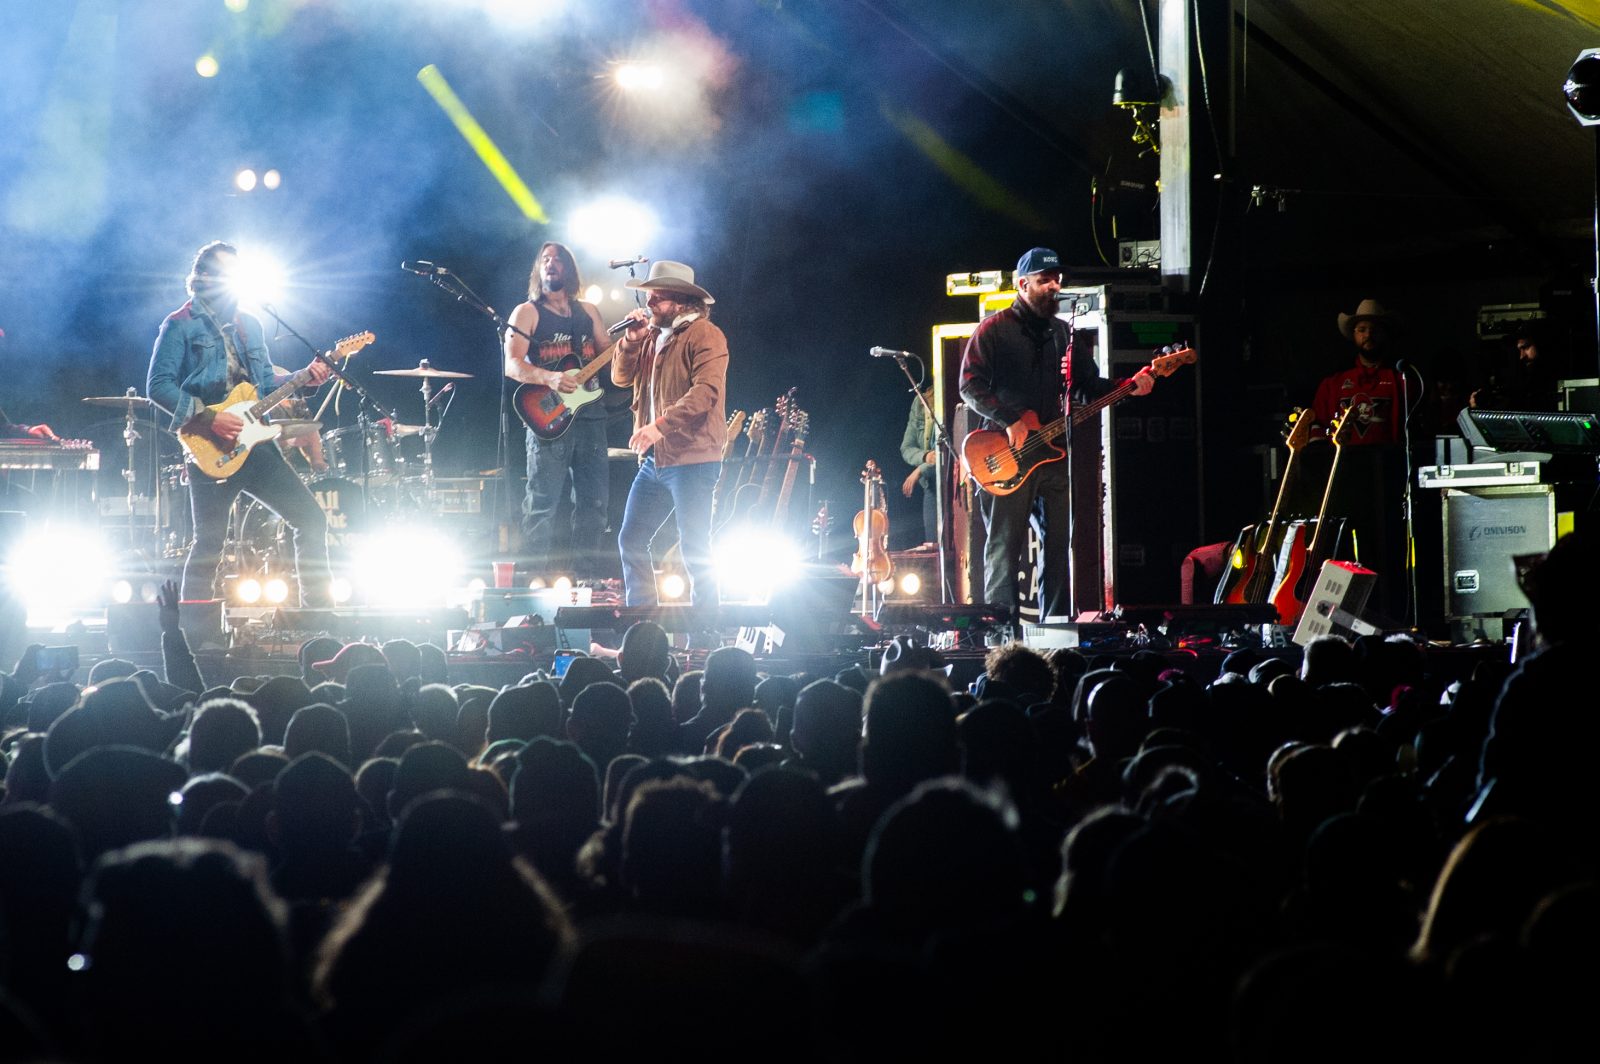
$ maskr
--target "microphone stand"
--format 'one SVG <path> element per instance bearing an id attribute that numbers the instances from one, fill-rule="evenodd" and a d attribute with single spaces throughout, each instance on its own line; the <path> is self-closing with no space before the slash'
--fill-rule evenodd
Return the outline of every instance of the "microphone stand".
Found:
<path id="1" fill-rule="evenodd" d="M 1072 613 L 1068 620 L 1076 620 L 1079 604 L 1077 599 L 1078 585 L 1076 530 L 1076 486 L 1075 463 L 1073 454 L 1075 430 L 1072 419 L 1074 376 L 1076 321 L 1079 313 L 1078 299 L 1071 300 L 1072 314 L 1067 326 L 1067 338 L 1063 360 L 1063 373 L 1064 385 L 1062 407 L 1065 431 L 1062 437 L 1067 486 L 1067 541 L 1063 561 L 1066 566 L 1067 600 Z M 1045 624 L 1048 618 L 1041 604 L 1038 623 Z"/>
<path id="2" fill-rule="evenodd" d="M 1415 368 L 1403 360 L 1398 360 L 1395 367 L 1399 375 L 1402 404 L 1402 441 L 1404 450 L 1405 478 L 1402 496 L 1402 510 L 1405 528 L 1404 534 L 1405 562 L 1408 584 L 1408 619 L 1413 630 L 1420 630 L 1420 606 L 1418 585 L 1413 500 L 1413 463 L 1410 420 L 1414 408 L 1409 395 L 1410 374 Z M 1418 382 L 1424 391 L 1416 397 L 1419 406 L 1425 393 L 1425 383 L 1418 372 Z"/>
<path id="3" fill-rule="evenodd" d="M 936 532 L 938 540 L 938 558 L 942 604 L 954 603 L 953 589 L 947 569 L 946 518 L 945 482 L 943 462 L 935 461 Z M 925 417 L 934 428 L 937 443 L 936 460 L 941 454 L 948 455 L 952 470 L 961 468 L 959 456 L 941 419 L 909 370 L 905 356 L 897 351 L 891 356 L 912 387 L 913 393 L 924 408 Z"/>
<path id="4" fill-rule="evenodd" d="M 500 475 L 500 489 L 495 496 L 496 523 L 503 527 L 510 511 L 513 496 L 510 454 L 510 427 L 509 423 L 510 401 L 509 379 L 505 374 L 503 360 L 504 341 L 507 333 L 514 333 L 533 343 L 534 336 L 508 322 L 490 305 L 480 297 L 459 276 L 446 272 L 424 274 L 427 280 L 459 302 L 491 319 L 496 327 L 497 376 L 500 382 L 499 419 L 497 442 L 497 457 Z M 509 549 L 509 543 L 504 543 L 501 549 Z"/>

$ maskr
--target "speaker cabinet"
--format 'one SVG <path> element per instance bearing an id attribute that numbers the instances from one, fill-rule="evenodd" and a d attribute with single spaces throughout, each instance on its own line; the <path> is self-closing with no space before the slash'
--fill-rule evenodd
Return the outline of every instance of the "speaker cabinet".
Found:
<path id="1" fill-rule="evenodd" d="M 1445 533 L 1444 568 L 1446 615 L 1450 622 L 1468 618 L 1502 616 L 1508 611 L 1528 608 L 1529 603 L 1516 582 L 1513 558 L 1517 555 L 1547 552 L 1555 541 L 1557 504 L 1553 485 L 1517 485 L 1444 490 L 1442 504 Z"/>

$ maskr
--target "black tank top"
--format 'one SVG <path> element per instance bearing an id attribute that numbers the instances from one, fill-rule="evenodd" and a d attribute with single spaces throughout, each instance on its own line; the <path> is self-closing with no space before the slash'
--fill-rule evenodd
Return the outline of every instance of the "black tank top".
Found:
<path id="1" fill-rule="evenodd" d="M 596 355 L 593 322 L 587 312 L 574 299 L 571 303 L 573 314 L 561 317 L 542 301 L 537 304 L 539 318 L 528 353 L 529 361 L 542 368 L 552 368 L 563 359 L 577 351 L 583 363 L 588 362 Z M 576 416 L 587 419 L 606 417 L 605 405 L 601 402 L 590 402 L 579 409 Z M 598 392 L 602 386 L 597 373 L 584 387 Z"/>

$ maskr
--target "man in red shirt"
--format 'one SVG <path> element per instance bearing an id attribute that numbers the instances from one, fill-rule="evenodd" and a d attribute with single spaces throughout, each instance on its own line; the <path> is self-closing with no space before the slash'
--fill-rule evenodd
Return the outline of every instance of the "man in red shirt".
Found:
<path id="1" fill-rule="evenodd" d="M 1338 314 L 1340 332 L 1356 346 L 1356 365 L 1326 377 L 1318 387 L 1313 402 L 1313 410 L 1318 421 L 1325 426 L 1341 413 L 1348 411 L 1352 419 L 1346 445 L 1389 444 L 1399 442 L 1401 437 L 1398 379 L 1389 350 L 1392 318 L 1375 299 L 1363 299 L 1353 315 Z"/>

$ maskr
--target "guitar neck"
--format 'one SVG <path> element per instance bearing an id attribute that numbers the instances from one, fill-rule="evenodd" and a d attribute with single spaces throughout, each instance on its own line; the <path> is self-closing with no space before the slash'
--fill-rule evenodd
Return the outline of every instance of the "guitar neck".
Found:
<path id="1" fill-rule="evenodd" d="M 1092 418 L 1108 407 L 1134 394 L 1134 387 L 1131 381 L 1118 386 L 1100 397 L 1075 407 L 1071 414 L 1072 425 L 1075 428 Z M 1041 427 L 1040 434 L 1048 441 L 1052 441 L 1065 433 L 1067 417 L 1063 416 Z"/>
<path id="2" fill-rule="evenodd" d="M 267 413 L 286 399 L 309 379 L 308 374 L 303 370 L 291 375 L 283 384 L 253 405 L 250 412 L 254 417 L 259 418 Z M 322 357 L 319 353 L 318 358 Z"/>
<path id="3" fill-rule="evenodd" d="M 613 359 L 618 349 L 618 345 L 613 344 L 604 352 L 596 356 L 574 374 L 573 378 L 580 387 L 586 383 Z"/>
<path id="4" fill-rule="evenodd" d="M 1314 561 L 1317 557 L 1317 550 L 1322 533 L 1323 526 L 1342 450 L 1336 441 L 1334 458 L 1330 468 L 1328 479 L 1319 509 L 1317 520 L 1317 526 L 1312 539 L 1308 553 L 1308 558 Z"/>

